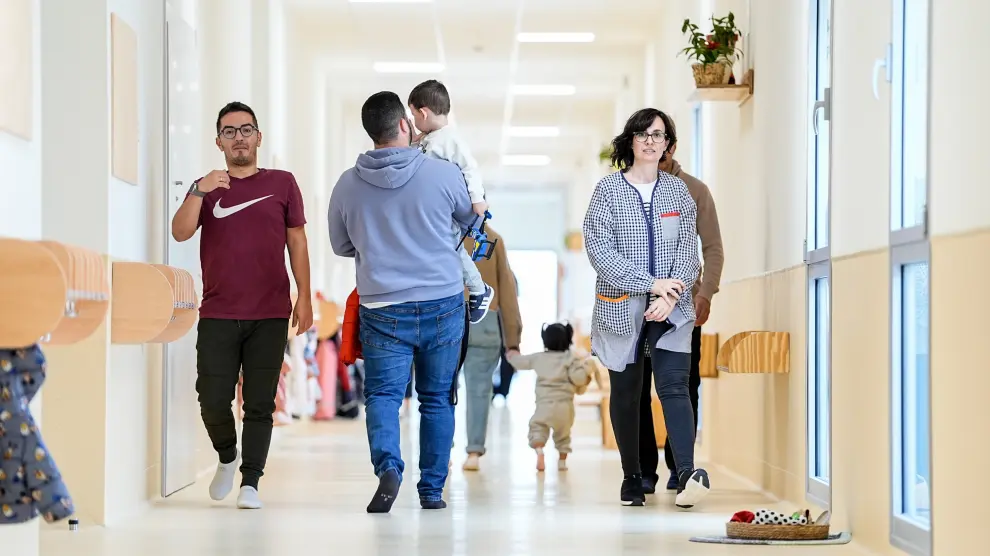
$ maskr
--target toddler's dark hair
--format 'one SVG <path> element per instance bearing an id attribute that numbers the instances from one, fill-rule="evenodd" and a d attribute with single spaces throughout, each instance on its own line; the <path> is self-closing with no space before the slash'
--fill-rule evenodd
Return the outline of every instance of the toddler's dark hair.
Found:
<path id="1" fill-rule="evenodd" d="M 542 337 L 545 349 L 549 351 L 562 352 L 567 351 L 573 343 L 573 329 L 570 324 L 554 323 L 544 327 L 542 333 Z"/>
<path id="2" fill-rule="evenodd" d="M 427 108 L 437 115 L 445 115 L 449 114 L 451 107 L 450 97 L 446 88 L 440 81 L 431 79 L 420 84 L 413 88 L 409 96 L 408 102 L 414 109 Z"/>

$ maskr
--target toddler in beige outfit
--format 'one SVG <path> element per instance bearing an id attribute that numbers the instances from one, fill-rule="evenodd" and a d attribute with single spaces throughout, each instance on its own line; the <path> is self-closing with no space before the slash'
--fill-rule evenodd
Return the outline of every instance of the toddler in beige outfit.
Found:
<path id="1" fill-rule="evenodd" d="M 530 421 L 529 444 L 537 453 L 537 470 L 544 471 L 545 463 L 543 450 L 552 432 L 555 447 L 559 454 L 558 470 L 567 470 L 566 457 L 572 451 L 570 435 L 575 416 L 574 396 L 585 392 L 593 377 L 593 363 L 587 355 L 580 355 L 572 349 L 573 328 L 569 325 L 555 323 L 545 327 L 542 333 L 545 351 L 529 355 L 508 355 L 509 362 L 519 370 L 532 369 L 536 371 L 536 406 L 534 414 Z"/>

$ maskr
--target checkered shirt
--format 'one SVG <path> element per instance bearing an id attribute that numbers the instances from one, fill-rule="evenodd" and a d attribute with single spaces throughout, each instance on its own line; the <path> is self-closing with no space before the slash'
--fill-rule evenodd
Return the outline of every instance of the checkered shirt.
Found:
<path id="1" fill-rule="evenodd" d="M 696 226 L 697 208 L 685 183 L 680 179 L 661 171 L 653 195 L 649 213 L 645 214 L 642 199 L 636 189 L 629 184 L 621 172 L 615 172 L 601 179 L 594 190 L 583 225 L 585 244 L 590 261 L 597 273 L 592 329 L 618 336 L 629 336 L 640 333 L 634 330 L 629 297 L 649 296 L 655 278 L 677 278 L 684 282 L 685 289 L 678 302 L 678 309 L 692 322 L 695 318 L 691 289 L 700 271 Z M 652 223 L 652 255 L 649 248 L 651 242 L 648 216 Z"/>

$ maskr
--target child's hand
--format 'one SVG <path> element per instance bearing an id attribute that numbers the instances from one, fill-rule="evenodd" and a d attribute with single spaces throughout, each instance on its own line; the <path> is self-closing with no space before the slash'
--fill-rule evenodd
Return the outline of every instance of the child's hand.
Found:
<path id="1" fill-rule="evenodd" d="M 480 201 L 482 202 L 473 203 L 472 206 L 474 213 L 479 216 L 484 216 L 489 207 L 488 203 L 485 201 Z"/>

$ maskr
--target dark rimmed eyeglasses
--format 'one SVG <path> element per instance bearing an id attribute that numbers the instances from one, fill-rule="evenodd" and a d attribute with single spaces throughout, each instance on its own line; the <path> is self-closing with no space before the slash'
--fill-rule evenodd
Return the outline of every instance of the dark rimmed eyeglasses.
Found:
<path id="1" fill-rule="evenodd" d="M 221 129 L 218 135 L 219 135 L 227 139 L 234 139 L 239 130 L 242 137 L 247 138 L 252 136 L 259 129 L 252 124 L 246 124 L 239 127 L 228 126 Z"/>
<path id="2" fill-rule="evenodd" d="M 640 143 L 646 143 L 648 138 L 652 137 L 654 143 L 661 143 L 667 140 L 667 136 L 665 132 L 657 130 L 652 133 L 642 132 L 637 132 L 633 134 L 634 139 Z"/>

